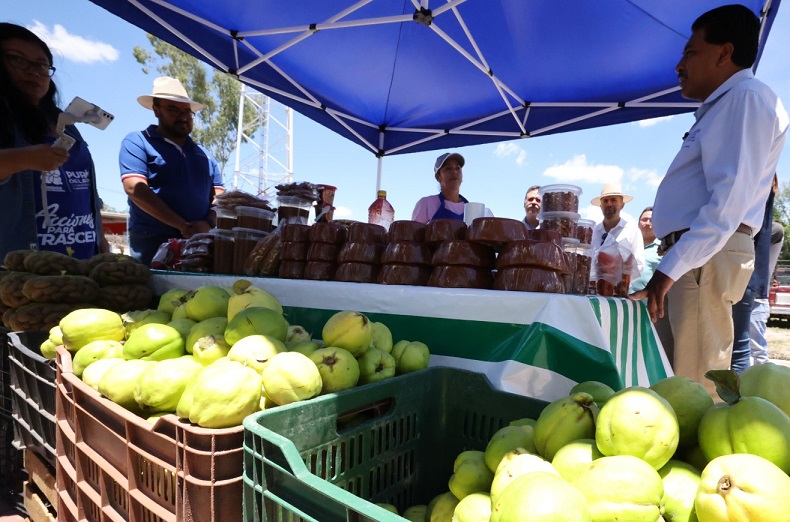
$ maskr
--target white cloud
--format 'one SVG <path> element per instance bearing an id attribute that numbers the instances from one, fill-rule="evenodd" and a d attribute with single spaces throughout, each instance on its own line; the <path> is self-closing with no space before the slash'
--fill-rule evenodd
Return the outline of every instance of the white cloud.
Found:
<path id="1" fill-rule="evenodd" d="M 600 207 L 591 204 L 578 210 L 581 218 L 593 220 L 597 223 L 602 221 L 603 215 Z"/>
<path id="2" fill-rule="evenodd" d="M 351 208 L 343 206 L 336 206 L 333 215 L 333 219 L 351 219 L 353 216 L 353 212 Z"/>
<path id="3" fill-rule="evenodd" d="M 629 181 L 635 182 L 641 185 L 645 185 L 654 189 L 658 187 L 664 175 L 659 175 L 656 171 L 636 168 L 630 168 L 626 176 Z"/>
<path id="4" fill-rule="evenodd" d="M 518 165 L 523 165 L 526 160 L 527 153 L 523 148 L 513 143 L 498 143 L 494 151 L 494 156 L 501 158 L 506 158 L 515 156 L 515 163 Z"/>
<path id="5" fill-rule="evenodd" d="M 620 183 L 623 177 L 624 172 L 621 167 L 614 165 L 596 165 L 588 164 L 586 155 L 581 154 L 575 156 L 561 165 L 555 165 L 546 169 L 543 173 L 544 176 L 566 182 L 573 181 L 585 182 L 598 184 L 613 183 Z"/>
<path id="6" fill-rule="evenodd" d="M 669 115 L 671 116 L 666 116 L 654 118 L 643 120 L 636 122 L 639 126 L 643 128 L 652 126 L 657 124 L 663 122 L 671 120 L 675 116 Z"/>
<path id="7" fill-rule="evenodd" d="M 56 24 L 51 29 L 38 21 L 27 28 L 45 41 L 55 55 L 61 55 L 65 59 L 81 63 L 112 62 L 119 59 L 119 51 L 109 44 L 94 40 L 89 40 L 80 36 L 69 33 L 63 26 Z"/>

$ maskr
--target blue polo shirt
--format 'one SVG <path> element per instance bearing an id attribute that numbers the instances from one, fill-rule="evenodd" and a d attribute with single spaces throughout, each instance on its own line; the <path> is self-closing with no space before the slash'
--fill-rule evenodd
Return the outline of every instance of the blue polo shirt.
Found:
<path id="1" fill-rule="evenodd" d="M 146 179 L 149 187 L 167 206 L 189 222 L 207 219 L 211 203 L 211 196 L 213 187 L 222 187 L 222 177 L 217 163 L 209 151 L 188 138 L 183 147 L 164 137 L 158 132 L 156 125 L 151 125 L 146 130 L 129 134 L 122 142 L 119 158 L 121 178 L 140 177 Z M 149 215 L 138 207 L 129 198 L 129 230 L 133 232 L 167 235 L 171 237 L 180 237 L 180 232 Z"/>

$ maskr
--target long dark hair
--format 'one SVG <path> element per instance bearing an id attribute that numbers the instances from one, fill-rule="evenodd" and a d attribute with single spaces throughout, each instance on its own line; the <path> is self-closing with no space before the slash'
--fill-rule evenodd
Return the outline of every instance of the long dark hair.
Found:
<path id="1" fill-rule="evenodd" d="M 0 59 L 0 146 L 7 147 L 14 146 L 14 128 L 17 124 L 27 139 L 32 143 L 41 143 L 56 119 L 59 112 L 57 88 L 54 81 L 50 81 L 50 87 L 38 106 L 31 104 L 26 97 L 12 82 L 5 65 Z M 0 23 L 0 45 L 11 38 L 37 44 L 44 52 L 52 64 L 52 54 L 46 43 L 31 31 L 21 26 L 10 23 Z"/>

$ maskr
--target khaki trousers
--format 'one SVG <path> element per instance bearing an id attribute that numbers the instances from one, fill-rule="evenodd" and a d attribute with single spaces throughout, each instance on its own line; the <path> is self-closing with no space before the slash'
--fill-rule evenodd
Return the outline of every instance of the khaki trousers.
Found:
<path id="1" fill-rule="evenodd" d="M 673 367 L 675 374 L 689 377 L 703 384 L 715 401 L 719 401 L 713 382 L 705 378 L 703 374 L 712 369 L 730 369 L 734 335 L 731 306 L 742 298 L 754 267 L 754 245 L 750 234 L 735 232 L 722 249 L 702 267 L 689 271 L 673 284 L 668 293 L 668 311 L 674 342 Z"/>

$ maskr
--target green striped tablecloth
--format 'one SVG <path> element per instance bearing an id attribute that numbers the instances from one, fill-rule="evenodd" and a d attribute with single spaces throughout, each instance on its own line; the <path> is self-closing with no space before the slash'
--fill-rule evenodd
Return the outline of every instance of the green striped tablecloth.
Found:
<path id="1" fill-rule="evenodd" d="M 305 326 L 316 338 L 320 338 L 322 326 L 331 315 L 340 310 L 358 310 L 390 327 L 395 341 L 404 339 L 424 341 L 432 351 L 431 364 L 459 367 L 485 373 L 499 389 L 546 400 L 563 397 L 576 382 L 599 379 L 616 389 L 637 384 L 647 386 L 672 373 L 642 302 L 620 299 L 469 289 L 453 289 L 260 278 L 248 278 L 256 285 L 272 293 L 284 304 L 288 322 Z M 237 277 L 156 272 L 150 284 L 155 296 L 173 288 L 191 289 L 204 285 L 231 286 Z"/>

